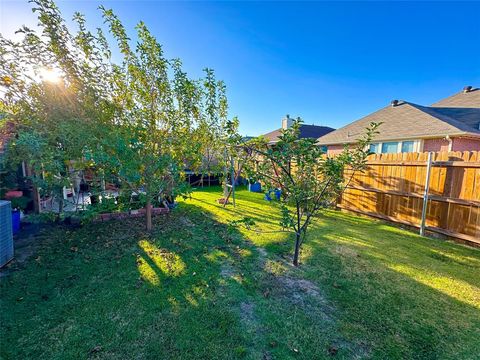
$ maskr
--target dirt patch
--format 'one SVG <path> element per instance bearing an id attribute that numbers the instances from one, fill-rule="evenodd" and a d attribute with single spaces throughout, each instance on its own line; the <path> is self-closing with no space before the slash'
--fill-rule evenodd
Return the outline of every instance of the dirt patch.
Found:
<path id="1" fill-rule="evenodd" d="M 323 329 L 321 330 L 331 334 L 338 333 L 336 317 L 336 309 L 326 298 L 321 289 L 313 282 L 303 278 L 293 276 L 293 271 L 291 270 L 279 275 L 269 274 L 266 284 L 268 287 L 266 294 L 271 297 L 283 297 L 287 299 L 291 302 L 293 306 L 301 307 L 310 317 L 315 318 L 317 323 L 322 323 Z M 340 351 L 347 351 L 350 359 L 361 359 L 368 358 L 370 354 L 369 348 L 365 343 L 353 342 L 339 337 L 334 339 L 329 347 L 326 351 L 327 355 L 334 356 Z"/>
<path id="2" fill-rule="evenodd" d="M 271 283 L 278 290 L 286 295 L 296 295 L 295 298 L 306 296 L 309 296 L 318 299 L 325 299 L 317 285 L 310 281 L 309 280 L 289 275 L 290 274 L 295 273 L 285 265 L 283 261 L 267 261 L 264 265 L 264 270 L 269 276 L 265 279 L 267 283 Z"/>
<path id="3" fill-rule="evenodd" d="M 309 309 L 324 322 L 333 322 L 335 310 L 333 306 L 328 302 L 318 286 L 309 280 L 287 276 L 278 276 L 276 280 L 280 287 L 280 295 L 289 299 L 294 305 Z"/>
<path id="4" fill-rule="evenodd" d="M 303 279 L 298 279 L 286 276 L 282 276 L 277 278 L 286 288 L 296 293 L 300 293 L 308 295 L 316 298 L 320 297 L 320 292 L 318 287 L 310 281 Z"/>
<path id="5" fill-rule="evenodd" d="M 301 307 L 307 311 L 313 316 L 318 317 L 320 322 L 332 324 L 334 321 L 335 308 L 327 301 L 323 292 L 316 284 L 309 280 L 300 277 L 301 273 L 298 269 L 292 269 L 281 259 L 277 261 L 270 260 L 264 263 L 264 267 L 265 275 L 262 280 L 262 291 L 265 298 L 271 297 L 275 298 L 282 297 L 293 305 Z"/>

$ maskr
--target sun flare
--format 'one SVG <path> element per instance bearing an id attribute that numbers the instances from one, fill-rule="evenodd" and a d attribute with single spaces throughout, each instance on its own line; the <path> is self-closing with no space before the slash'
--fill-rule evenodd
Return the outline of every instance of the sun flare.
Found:
<path id="1" fill-rule="evenodd" d="M 42 67 L 39 72 L 40 78 L 44 81 L 53 83 L 57 83 L 61 81 L 63 73 L 58 69 L 54 68 L 52 68 Z"/>

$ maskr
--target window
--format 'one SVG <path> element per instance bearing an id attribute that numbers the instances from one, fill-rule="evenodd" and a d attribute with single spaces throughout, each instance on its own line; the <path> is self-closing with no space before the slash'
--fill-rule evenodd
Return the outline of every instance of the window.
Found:
<path id="1" fill-rule="evenodd" d="M 327 146 L 323 145 L 324 146 L 320 146 L 320 151 L 321 149 L 322 153 L 327 153 L 328 149 Z"/>
<path id="2" fill-rule="evenodd" d="M 382 143 L 382 153 L 397 153 L 398 151 L 398 142 L 384 142 L 386 143 Z"/>
<path id="3" fill-rule="evenodd" d="M 414 152 L 414 141 L 405 141 L 403 142 L 402 143 L 401 151 L 402 153 L 409 152 Z"/>
<path id="4" fill-rule="evenodd" d="M 379 143 L 371 143 L 369 149 L 369 153 L 378 153 L 379 151 Z"/>
<path id="5" fill-rule="evenodd" d="M 415 140 L 410 140 L 408 141 L 401 141 L 381 142 L 371 143 L 368 148 L 368 152 L 371 154 L 388 153 L 398 153 L 415 152 L 421 150 L 421 141 Z"/>

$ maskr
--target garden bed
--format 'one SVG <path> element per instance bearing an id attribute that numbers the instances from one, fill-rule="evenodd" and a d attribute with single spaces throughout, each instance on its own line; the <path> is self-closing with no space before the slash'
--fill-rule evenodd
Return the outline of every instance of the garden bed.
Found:
<path id="1" fill-rule="evenodd" d="M 116 219 L 137 218 L 145 216 L 146 209 L 142 208 L 137 210 L 131 210 L 127 212 L 116 212 L 99 214 L 93 221 L 96 222 L 100 222 L 112 220 Z M 170 212 L 170 208 L 155 208 L 155 206 L 152 210 L 152 215 L 166 214 Z"/>

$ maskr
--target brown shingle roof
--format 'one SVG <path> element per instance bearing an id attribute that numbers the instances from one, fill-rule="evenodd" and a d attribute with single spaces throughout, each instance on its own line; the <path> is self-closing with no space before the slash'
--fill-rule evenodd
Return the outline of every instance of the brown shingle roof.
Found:
<path id="1" fill-rule="evenodd" d="M 467 92 L 462 91 L 435 103 L 430 106 L 432 108 L 437 112 L 465 123 L 475 129 L 479 129 L 480 119 L 480 88 L 474 88 Z"/>
<path id="2" fill-rule="evenodd" d="M 311 138 L 316 139 L 335 130 L 331 127 L 312 125 L 308 125 L 302 124 L 300 127 L 300 131 L 299 138 Z M 270 142 L 277 142 L 278 138 L 281 134 L 282 129 L 278 129 L 263 135 Z"/>
<path id="3" fill-rule="evenodd" d="M 471 88 L 473 89 L 467 92 L 462 91 L 451 96 L 441 100 L 431 105 L 433 107 L 459 108 L 480 108 L 480 88 Z"/>
<path id="4" fill-rule="evenodd" d="M 318 144 L 323 145 L 349 143 L 355 142 L 364 134 L 365 130 L 371 122 L 382 122 L 379 128 L 379 133 L 374 139 L 380 141 L 389 140 L 412 139 L 434 137 L 442 137 L 448 135 L 466 135 L 480 136 L 480 131 L 471 126 L 470 124 L 454 118 L 443 112 L 439 112 L 436 108 L 431 108 L 403 101 L 396 106 L 388 106 L 328 134 L 318 139 Z"/>

